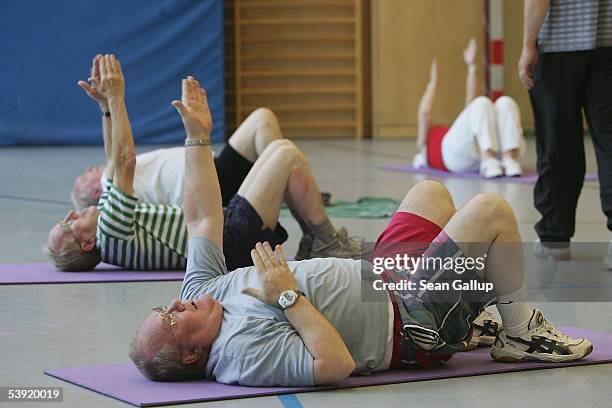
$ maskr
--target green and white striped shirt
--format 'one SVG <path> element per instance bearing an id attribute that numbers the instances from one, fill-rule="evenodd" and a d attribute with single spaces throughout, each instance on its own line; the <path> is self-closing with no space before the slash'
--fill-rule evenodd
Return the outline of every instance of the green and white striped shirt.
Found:
<path id="1" fill-rule="evenodd" d="M 97 245 L 101 252 L 101 257 L 103 262 L 134 270 L 156 270 L 185 269 L 186 265 L 187 243 L 188 237 L 182 210 L 179 206 L 138 203 L 137 197 L 124 194 L 108 180 L 106 191 L 102 195 L 98 204 L 100 211 L 96 233 Z"/>

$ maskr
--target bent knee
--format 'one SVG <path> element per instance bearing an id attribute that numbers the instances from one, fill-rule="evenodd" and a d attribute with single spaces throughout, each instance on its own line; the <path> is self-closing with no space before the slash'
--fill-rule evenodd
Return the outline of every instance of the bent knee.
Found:
<path id="1" fill-rule="evenodd" d="M 480 193 L 476 195 L 468 202 L 470 206 L 474 206 L 484 219 L 489 219 L 493 220 L 498 219 L 514 218 L 514 214 L 512 208 L 506 200 L 495 194 L 486 192 L 484 193 Z"/>
<path id="2" fill-rule="evenodd" d="M 399 207 L 398 211 L 410 212 L 422 216 L 435 222 L 437 225 L 442 226 L 453 216 L 456 211 L 452 197 L 449 191 L 442 183 L 431 180 L 426 180 L 417 183 L 409 190 Z"/>
<path id="3" fill-rule="evenodd" d="M 477 96 L 469 105 L 470 108 L 483 109 L 493 109 L 494 105 L 490 98 L 489 98 L 485 96 Z"/>
<path id="4" fill-rule="evenodd" d="M 273 155 L 281 158 L 289 163 L 300 164 L 306 161 L 305 157 L 301 150 L 292 142 L 286 139 L 279 139 L 271 142 L 270 147 L 275 150 Z"/>
<path id="5" fill-rule="evenodd" d="M 516 101 L 511 97 L 506 95 L 503 95 L 498 98 L 495 102 L 495 107 L 498 109 L 514 109 L 519 110 L 518 105 Z"/>
<path id="6" fill-rule="evenodd" d="M 275 113 L 271 109 L 264 107 L 259 107 L 252 112 L 250 116 L 260 125 L 277 126 L 279 125 L 278 119 Z"/>
<path id="7" fill-rule="evenodd" d="M 417 183 L 410 189 L 408 194 L 417 194 L 424 197 L 430 198 L 434 200 L 448 201 L 452 203 L 452 198 L 450 193 L 444 184 L 437 181 L 431 180 L 425 180 Z"/>

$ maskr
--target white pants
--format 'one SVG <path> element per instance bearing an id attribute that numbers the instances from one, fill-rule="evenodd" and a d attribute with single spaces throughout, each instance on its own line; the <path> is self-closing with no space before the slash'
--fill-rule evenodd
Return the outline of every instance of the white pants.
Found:
<path id="1" fill-rule="evenodd" d="M 441 148 L 443 161 L 447 169 L 452 172 L 471 172 L 479 170 L 481 158 L 481 151 L 491 150 L 497 153 L 519 148 L 519 154 L 523 154 L 525 146 L 519 108 L 517 103 L 511 97 L 502 96 L 493 103 L 488 97 L 480 96 L 473 100 L 461 113 L 454 122 L 443 139 Z"/>

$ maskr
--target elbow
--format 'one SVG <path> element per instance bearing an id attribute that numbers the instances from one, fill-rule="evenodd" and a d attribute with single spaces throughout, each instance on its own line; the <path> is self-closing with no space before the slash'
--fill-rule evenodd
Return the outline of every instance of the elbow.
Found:
<path id="1" fill-rule="evenodd" d="M 319 360 L 315 362 L 315 381 L 316 385 L 330 384 L 334 384 L 342 381 L 351 375 L 356 367 L 355 362 L 350 354 L 344 358 L 338 358 L 327 361 L 323 360 Z"/>

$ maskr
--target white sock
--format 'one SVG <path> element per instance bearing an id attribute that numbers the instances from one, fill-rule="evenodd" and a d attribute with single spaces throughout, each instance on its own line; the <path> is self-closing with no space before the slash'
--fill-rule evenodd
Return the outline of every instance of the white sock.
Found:
<path id="1" fill-rule="evenodd" d="M 502 319 L 502 324 L 508 335 L 513 336 L 520 336 L 524 334 L 528 331 L 528 325 L 533 312 L 526 300 L 526 294 L 524 284 L 520 289 L 508 295 L 498 296 L 497 308 Z"/>

